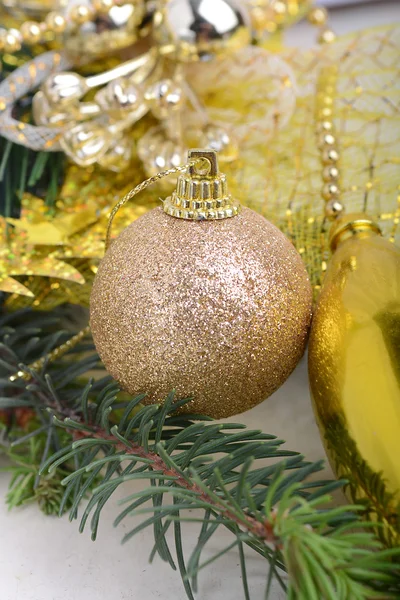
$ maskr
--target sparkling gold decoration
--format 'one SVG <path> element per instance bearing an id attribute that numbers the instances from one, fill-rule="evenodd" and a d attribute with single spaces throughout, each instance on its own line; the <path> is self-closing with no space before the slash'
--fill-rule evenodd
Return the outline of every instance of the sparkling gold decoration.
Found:
<path id="1" fill-rule="evenodd" d="M 72 71 L 59 72 L 64 56 L 45 54 L 19 69 L 0 85 L 0 91 L 3 95 L 3 115 L 0 111 L 0 132 L 9 139 L 36 150 L 53 151 L 63 150 L 76 164 L 85 167 L 96 163 L 115 171 L 128 168 L 134 147 L 130 142 L 132 129 L 149 111 L 161 122 L 158 127 L 150 130 L 138 148 L 138 155 L 144 160 L 147 173 L 151 176 L 161 168 L 173 167 L 180 163 L 188 146 L 205 144 L 221 153 L 221 160 L 237 160 L 240 147 L 232 128 L 224 128 L 221 123 L 210 118 L 201 99 L 201 93 L 196 93 L 189 83 L 190 74 L 183 65 L 194 60 L 229 57 L 237 51 L 241 51 L 239 63 L 247 56 L 251 39 L 251 30 L 245 5 L 232 0 L 216 0 L 212 5 L 196 0 L 171 0 L 166 3 L 160 0 L 155 6 L 154 14 L 149 17 L 156 43 L 152 49 L 105 72 L 86 78 Z M 68 60 L 81 62 L 94 54 L 100 54 L 87 47 L 87 36 L 81 36 L 81 26 L 92 24 L 108 11 L 107 18 L 128 6 L 119 6 L 115 1 L 68 5 L 66 17 L 57 11 L 47 15 L 45 29 L 66 29 L 66 47 Z M 13 104 L 44 79 L 42 87 L 33 100 L 33 115 L 37 128 L 30 123 L 21 134 L 21 124 L 13 118 Z M 286 97 L 294 97 L 294 86 L 286 85 L 278 88 L 283 103 L 273 111 L 276 126 L 285 111 Z M 22 24 L 27 39 L 35 35 L 35 42 L 42 41 L 42 25 L 33 21 Z M 38 77 L 42 62 L 55 64 L 55 71 L 49 77 Z M 274 59 L 261 50 L 259 62 L 260 74 L 266 70 L 262 63 L 273 66 Z M 196 127 L 185 128 L 181 125 L 189 112 Z M 281 77 L 290 84 L 291 78 L 284 66 Z M 142 3 L 138 1 L 129 5 L 136 13 Z M 93 45 L 103 36 L 93 31 Z M 96 88 L 102 88 L 94 97 L 89 93 Z M 108 48 L 113 51 L 114 43 L 108 39 Z M 31 81 L 29 86 L 23 85 L 25 78 Z M 70 21 L 78 27 L 71 28 Z M 10 30 L 7 35 L 15 34 Z"/>
<path id="2" fill-rule="evenodd" d="M 87 326 L 64 343 L 57 347 L 42 358 L 28 365 L 30 370 L 38 371 L 46 364 L 60 358 L 79 344 L 90 332 L 90 327 Z M 29 371 L 18 371 L 9 377 L 9 381 L 13 382 L 19 379 L 23 379 L 27 381 L 31 379 L 31 375 Z"/>
<path id="3" fill-rule="evenodd" d="M 34 150 L 59 151 L 60 128 L 35 126 L 19 121 L 15 118 L 13 110 L 15 103 L 46 80 L 49 75 L 58 69 L 68 68 L 69 64 L 63 55 L 57 52 L 48 52 L 37 57 L 33 60 L 23 64 L 0 83 L 0 134 L 15 143 L 23 145 Z"/>
<path id="4" fill-rule="evenodd" d="M 21 49 L 22 41 L 22 34 L 18 30 L 14 29 L 10 29 L 2 35 L 2 45 L 5 52 L 12 54 L 19 51 Z"/>
<path id="5" fill-rule="evenodd" d="M 138 154 L 145 163 L 146 172 L 151 175 L 161 169 L 180 164 L 188 146 L 205 144 L 221 153 L 221 160 L 237 160 L 239 152 L 239 143 L 233 130 L 210 118 L 199 93 L 189 83 L 190 69 L 185 69 L 183 64 L 204 59 L 219 59 L 236 55 L 236 51 L 241 50 L 239 64 L 247 57 L 252 34 L 245 5 L 235 0 L 217 0 L 212 4 L 191 0 L 171 0 L 165 3 L 160 0 L 149 18 L 156 43 L 150 51 L 132 50 L 136 57 L 102 73 L 86 78 L 73 71 L 58 72 L 66 56 L 45 54 L 19 69 L 0 85 L 0 91 L 4 100 L 0 107 L 0 132 L 9 139 L 36 150 L 53 151 L 63 150 L 76 164 L 84 167 L 97 163 L 114 171 L 128 168 L 134 150 L 130 132 L 149 111 L 160 121 L 160 125 L 150 130 L 138 147 Z M 67 59 L 80 63 L 98 52 L 89 47 L 87 35 L 80 34 L 90 22 L 90 26 L 123 10 L 127 14 L 127 7 L 136 14 L 143 3 L 138 1 L 121 6 L 114 0 L 107 2 L 68 3 L 65 16 L 57 11 L 47 14 L 45 25 L 30 21 L 23 24 L 20 31 L 8 30 L 6 42 L 19 43 L 15 35 L 33 43 L 42 42 L 45 28 L 55 34 L 66 28 L 65 46 Z M 37 126 L 23 125 L 13 118 L 13 104 L 44 79 L 44 83 L 33 99 L 33 117 Z M 278 86 L 280 105 L 272 112 L 276 125 L 287 118 L 285 107 L 287 96 L 293 100 L 294 91 L 288 69 L 283 67 L 282 78 L 290 85 Z M 260 51 L 259 69 L 262 74 L 266 70 L 262 63 L 271 65 L 273 73 L 277 71 L 273 64 L 279 60 Z M 276 14 L 293 10 L 293 3 L 275 2 L 273 8 Z M 41 73 L 51 62 L 56 68 L 47 78 Z M 92 31 L 93 45 L 101 41 L 103 34 Z M 195 127 L 182 127 L 188 112 Z M 108 39 L 109 52 L 120 47 Z M 132 16 L 136 36 L 139 21 Z M 90 92 L 96 88 L 101 88 L 94 97 Z M 259 132 L 265 132 L 264 123 Z M 258 122 L 264 120 L 261 113 Z"/>
<path id="6" fill-rule="evenodd" d="M 251 35 L 249 17 L 245 6 L 240 2 L 233 0 L 214 0 L 210 2 L 203 2 L 199 0 L 170 0 L 162 3 L 155 16 L 155 35 L 160 47 L 162 54 L 171 56 L 182 62 L 219 57 L 243 48 L 251 42 Z"/>
<path id="7" fill-rule="evenodd" d="M 210 137 L 209 142 L 223 151 L 226 147 L 228 155 L 236 142 L 231 143 L 232 133 L 209 121 L 205 109 L 184 78 L 182 68 L 175 67 L 171 77 L 162 78 L 162 72 L 166 70 L 164 55 L 182 63 L 203 58 L 220 58 L 248 45 L 251 37 L 245 10 L 231 0 L 216 0 L 216 4 L 205 5 L 195 0 L 172 0 L 167 3 L 161 3 L 154 15 L 154 36 L 157 42 L 156 48 L 103 74 L 87 78 L 71 72 L 57 73 L 47 79 L 34 101 L 34 115 L 36 122 L 45 125 L 64 125 L 59 144 L 62 150 L 81 167 L 97 163 L 115 170 L 128 167 L 130 155 L 127 131 L 149 111 L 161 122 L 152 139 L 146 139 L 138 150 L 139 156 L 146 160 L 147 172 L 153 174 L 162 168 L 180 164 L 186 145 L 183 134 L 182 114 L 186 104 L 200 114 L 201 134 L 197 137 Z M 94 98 L 101 110 L 94 114 L 90 122 L 77 103 L 88 90 L 107 84 Z M 127 89 L 132 87 L 134 91 L 135 102 L 131 105 L 127 99 Z M 118 160 L 113 148 L 116 137 L 119 145 L 119 155 L 123 155 L 124 160 Z M 147 69 L 138 76 L 139 62 Z M 200 20 L 203 28 L 197 32 L 196 23 Z M 105 120 L 104 110 L 108 113 Z"/>
<path id="8" fill-rule="evenodd" d="M 172 122 L 172 130 L 166 137 L 165 130 L 166 124 L 150 129 L 140 139 L 138 145 L 138 154 L 145 166 L 147 175 L 151 176 L 163 169 L 181 164 L 184 160 L 185 148 L 200 146 L 208 147 L 220 152 L 219 159 L 225 164 L 240 158 L 244 163 L 246 150 L 259 144 L 264 148 L 276 130 L 287 123 L 294 109 L 296 101 L 293 72 L 286 62 L 275 56 L 268 54 L 261 48 L 247 47 L 239 53 L 213 63 L 195 63 L 187 66 L 185 72 L 185 81 L 191 81 L 191 87 L 182 86 L 187 98 L 186 104 L 178 114 L 180 120 Z M 246 79 L 247 86 L 239 85 Z"/>
<path id="9" fill-rule="evenodd" d="M 311 24 L 320 26 L 326 24 L 328 16 L 327 10 L 323 7 L 313 7 L 308 14 L 308 19 Z"/>
<path id="10" fill-rule="evenodd" d="M 337 475 L 349 481 L 348 492 L 351 499 L 366 506 L 366 516 L 381 522 L 384 527 L 377 532 L 388 545 L 398 545 L 400 540 L 400 385 L 400 248 L 382 237 L 380 227 L 363 212 L 340 216 L 345 207 L 337 200 L 341 195 L 335 182 L 323 184 L 322 195 L 327 202 L 325 213 L 335 220 L 330 232 L 330 246 L 334 254 L 328 265 L 312 326 L 309 349 L 309 363 L 310 383 L 315 409 L 323 440 Z M 318 80 L 318 98 L 329 98 L 332 107 L 337 80 L 337 68 L 324 68 Z M 338 136 L 331 133 L 332 145 L 337 145 Z M 330 131 L 335 132 L 334 109 Z M 340 176 L 337 167 L 334 173 L 335 180 Z"/>
<path id="11" fill-rule="evenodd" d="M 332 200 L 328 200 L 325 206 L 325 213 L 326 217 L 330 220 L 334 220 L 342 214 L 344 210 L 344 206 L 343 205 L 339 200 L 335 199 L 330 199 Z"/>
<path id="12" fill-rule="evenodd" d="M 330 29 L 323 29 L 319 36 L 318 37 L 318 42 L 321 43 L 327 43 L 327 44 L 331 43 L 335 41 L 336 37 L 335 33 Z"/>
<path id="13" fill-rule="evenodd" d="M 397 545 L 400 541 L 400 359 L 400 249 L 377 234 L 371 227 L 356 229 L 353 224 L 351 237 L 335 240 L 338 246 L 329 265 L 313 322 L 309 350 L 309 365 L 311 389 L 322 437 L 334 468 L 338 476 L 349 480 L 348 493 L 354 501 L 366 501 L 370 518 L 381 520 L 385 526 L 382 535 L 390 544 Z"/>
<path id="14" fill-rule="evenodd" d="M 114 0 L 93 0 L 92 4 L 96 11 L 101 14 L 107 14 L 114 5 Z"/>
<path id="15" fill-rule="evenodd" d="M 243 0 L 250 12 L 250 16 L 254 35 L 256 39 L 260 40 L 264 39 L 267 35 L 275 32 L 295 22 L 306 15 L 310 8 L 313 0 Z"/>
<path id="16" fill-rule="evenodd" d="M 51 12 L 45 16 L 45 24 L 48 30 L 53 31 L 56 35 L 64 32 L 67 26 L 67 21 L 65 17 L 61 14 L 56 12 Z"/>
<path id="17" fill-rule="evenodd" d="M 40 26 L 38 23 L 26 21 L 21 27 L 20 30 L 24 43 L 31 45 L 39 42 L 42 34 Z"/>
<path id="18" fill-rule="evenodd" d="M 398 164 L 400 153 L 399 116 L 400 94 L 396 83 L 400 77 L 400 36 L 398 27 L 392 26 L 350 35 L 320 49 L 303 52 L 298 49 L 288 49 L 275 56 L 255 47 L 246 48 L 238 56 L 208 63 L 194 63 L 187 66 L 186 78 L 192 83 L 198 98 L 206 107 L 209 121 L 220 123 L 224 132 L 232 135 L 232 146 L 225 155 L 235 161 L 231 163 L 224 161 L 223 170 L 229 178 L 232 195 L 280 227 L 293 242 L 305 263 L 317 295 L 328 260 L 327 222 L 321 210 L 321 193 L 323 182 L 337 181 L 341 190 L 340 200 L 325 206 L 338 214 L 337 202 L 351 211 L 366 211 L 377 222 L 388 239 L 398 241 L 400 212 Z M 97 166 L 82 169 L 72 166 L 68 169 L 56 211 L 78 211 L 92 198 L 101 213 L 99 221 L 71 237 L 69 246 L 58 246 L 54 250 L 60 258 L 66 257 L 84 274 L 85 284 L 69 284 L 62 280 L 26 275 L 17 279 L 36 295 L 32 300 L 12 294 L 7 301 L 9 308 L 16 308 L 34 300 L 38 308 L 49 309 L 58 303 L 68 301 L 87 305 L 93 271 L 104 250 L 106 218 L 103 214 L 134 185 L 146 177 L 134 154 L 129 169 L 122 173 L 105 172 Z M 332 131 L 332 121 L 321 121 L 315 110 L 315 81 L 323 66 L 329 69 L 339 64 L 335 102 L 334 135 L 340 142 L 340 160 L 327 162 L 322 172 L 319 133 Z M 157 204 L 156 196 L 168 196 L 160 188 L 153 194 L 142 195 L 128 204 L 117 218 L 116 232 Z M 198 111 L 192 112 L 189 105 L 183 113 L 185 147 L 203 144 L 204 129 Z M 128 141 L 135 146 L 155 123 L 146 116 L 129 132 Z M 151 143 L 155 164 L 153 174 L 170 164 L 169 154 L 162 154 L 153 136 Z M 185 161 L 183 146 L 176 165 Z M 331 158 L 339 158 L 337 150 Z"/>
<path id="19" fill-rule="evenodd" d="M 286 123 L 295 105 L 294 77 L 290 68 L 278 57 L 269 55 L 262 49 L 248 47 L 238 55 L 224 61 L 218 61 L 218 76 L 214 76 L 208 65 L 189 66 L 184 75 L 171 79 L 158 78 L 159 68 L 157 54 L 152 51 L 99 75 L 86 78 L 71 72 L 56 73 L 48 78 L 33 100 L 33 114 L 37 125 L 48 125 L 49 136 L 54 131 L 52 149 L 61 149 L 79 165 L 86 166 L 96 163 L 116 171 L 128 167 L 133 148 L 131 132 L 133 124 L 137 128 L 140 120 L 150 111 L 160 122 L 160 126 L 150 129 L 139 139 L 138 154 L 144 163 L 148 174 L 152 175 L 162 169 L 182 164 L 186 146 L 203 144 L 220 152 L 221 160 L 228 161 L 235 160 L 239 153 L 239 142 L 250 128 L 254 137 L 269 137 L 274 129 Z M 236 93 L 236 103 L 217 112 L 211 103 L 209 112 L 203 99 L 204 95 L 213 94 L 213 87 L 218 90 L 222 106 L 232 93 Z M 238 87 L 236 78 L 246 77 L 249 84 L 243 97 L 237 93 Z M 87 92 L 105 84 L 90 101 L 78 102 Z M 251 94 L 259 96 L 259 106 L 254 104 Z M 235 78 L 230 72 L 231 65 L 235 67 Z M 189 80 L 197 82 L 194 87 L 187 85 Z M 114 151 L 117 139 L 118 152 Z M 70 123 L 66 129 L 61 128 Z"/>
<path id="20" fill-rule="evenodd" d="M 299 255 L 281 232 L 261 216 L 245 207 L 237 216 L 215 220 L 189 220 L 170 217 L 160 207 L 143 216 L 130 226 L 113 242 L 101 263 L 95 279 L 91 299 L 91 326 L 96 346 L 107 368 L 129 393 L 147 391 L 147 402 L 162 401 L 170 389 L 179 382 L 177 392 L 180 397 L 194 396 L 187 409 L 217 417 L 226 417 L 248 409 L 263 400 L 281 385 L 293 369 L 304 351 L 311 314 L 311 290 L 307 275 Z M 207 175 L 197 166 L 192 177 L 192 202 L 196 201 L 196 185 L 200 188 L 218 175 L 212 170 Z"/>
<path id="21" fill-rule="evenodd" d="M 49 102 L 55 105 L 69 104 L 74 100 L 79 100 L 87 93 L 91 90 L 112 82 L 113 86 L 121 78 L 133 74 L 150 63 L 150 71 L 152 68 L 152 62 L 153 54 L 150 52 L 142 56 L 131 60 L 103 73 L 86 78 L 76 73 L 70 72 L 57 73 L 47 78 L 42 88 L 43 93 Z"/>
<path id="22" fill-rule="evenodd" d="M 320 27 L 326 24 L 327 14 L 323 8 L 311 8 L 312 0 L 216 0 L 208 5 L 201 5 L 200 0 L 156 0 L 152 1 L 140 0 L 84 0 L 80 3 L 73 0 L 61 0 L 54 2 L 46 0 L 2 0 L 1 4 L 20 20 L 27 18 L 44 19 L 41 25 L 40 41 L 45 42 L 68 29 L 66 44 L 69 51 L 78 58 L 82 50 L 96 56 L 125 48 L 153 29 L 162 42 L 163 51 L 169 54 L 178 52 L 184 59 L 207 55 L 217 46 L 237 48 L 249 41 L 248 23 L 250 18 L 255 39 L 262 39 L 308 15 L 310 23 Z M 201 21 L 203 30 L 197 31 L 196 24 Z M 162 21 L 166 26 L 161 31 L 158 26 Z M 155 14 L 155 28 L 150 24 Z M 27 39 L 25 43 L 34 44 L 33 40 Z"/>
<path id="23" fill-rule="evenodd" d="M 316 295 L 319 291 L 329 256 L 328 223 L 321 209 L 321 195 L 323 182 L 335 180 L 339 183 L 341 191 L 340 201 L 348 211 L 364 211 L 377 221 L 386 238 L 399 244 L 400 200 L 399 192 L 400 128 L 400 92 L 396 83 L 400 76 L 400 38 L 398 26 L 383 27 L 344 37 L 314 52 L 301 52 L 297 49 L 284 51 L 280 56 L 293 71 L 298 94 L 296 107 L 287 125 L 275 131 L 266 145 L 259 138 L 253 147 L 250 143 L 240 153 L 241 167 L 232 172 L 227 164 L 224 168 L 236 196 L 242 201 L 244 193 L 251 197 L 252 190 L 257 190 L 257 200 L 252 199 L 250 205 L 280 227 L 290 237 L 306 263 Z M 326 171 L 322 181 L 321 150 L 318 146 L 320 130 L 331 131 L 332 118 L 326 128 L 326 118 L 316 112 L 316 82 L 322 70 L 332 72 L 337 66 L 334 122 L 335 136 L 340 142 L 340 148 L 327 152 L 323 151 Z M 210 78 L 219 66 L 212 64 Z M 223 96 L 227 108 L 229 100 Z"/>
<path id="24" fill-rule="evenodd" d="M 117 196 L 122 195 L 131 187 L 130 177 L 114 176 L 110 179 L 110 175 L 98 169 L 92 172 L 72 166 L 67 171 L 66 180 L 57 203 L 55 214 L 48 211 L 42 201 L 27 194 L 23 197 L 21 220 L 9 220 L 9 230 L 6 236 L 6 223 L 0 235 L 2 257 L 0 289 L 11 294 L 6 301 L 8 307 L 14 309 L 31 304 L 36 308 L 48 310 L 66 301 L 76 304 L 88 305 L 91 286 L 99 260 L 104 254 L 104 241 L 109 211 Z M 153 206 L 158 205 L 158 200 L 151 201 L 149 197 L 144 196 L 128 206 L 126 210 L 116 218 L 115 229 L 117 233 Z M 140 176 L 139 164 L 136 168 Z"/>
<path id="25" fill-rule="evenodd" d="M 44 202 L 29 195 L 23 197 L 21 218 L 3 220 L 3 232 L 2 243 L 0 247 L 0 290 L 15 294 L 20 294 L 34 298 L 35 295 L 31 289 L 31 278 L 42 278 L 47 281 L 46 286 L 55 291 L 66 286 L 77 287 L 82 287 L 85 282 L 85 278 L 72 263 L 63 261 L 62 252 L 56 248 L 70 247 L 74 235 L 79 234 L 89 225 L 98 221 L 98 212 L 95 204 L 90 202 L 81 212 L 64 212 L 53 218 L 50 214 L 46 214 Z M 6 234 L 7 223 L 13 225 L 9 228 Z"/>
<path id="26" fill-rule="evenodd" d="M 55 2 L 32 0 L 3 0 L 2 4 L 18 18 L 23 19 L 25 15 L 44 20 L 42 21 L 24 21 L 19 29 L 8 29 L 5 33 L 7 41 L 4 50 L 11 53 L 17 51 L 21 48 L 21 42 L 29 46 L 54 40 L 58 36 L 67 30 L 68 34 L 62 45 L 73 58 L 81 61 L 83 55 L 93 58 L 103 56 L 117 51 L 134 43 L 138 37 L 138 28 L 145 15 L 145 0 L 136 0 L 132 2 L 126 2 L 118 0 L 102 0 L 85 1 L 81 3 L 70 0 L 62 0 Z M 31 32 L 26 31 L 30 28 Z"/>
<path id="27" fill-rule="evenodd" d="M 145 99 L 148 103 L 150 109 L 155 117 L 161 120 L 167 119 L 172 115 L 170 114 L 181 110 L 184 99 L 184 93 L 179 84 L 169 79 L 165 79 L 157 82 L 148 88 L 145 93 Z"/>
<path id="28" fill-rule="evenodd" d="M 18 234 L 12 231 L 6 233 L 7 227 L 5 220 L 1 216 L 0 221 L 0 226 L 3 233 L 2 238 L 3 242 L 0 246 L 0 291 L 33 296 L 32 292 L 21 283 L 14 279 L 15 276 L 29 276 L 34 275 L 61 279 L 80 284 L 84 283 L 84 279 L 80 273 L 72 266 L 58 259 L 56 255 L 44 246 L 40 249 L 35 248 L 33 244 L 29 242 L 29 236 L 23 233 Z M 50 223 L 48 227 L 49 233 L 54 233 L 53 227 Z M 46 227 L 43 227 L 42 234 L 47 231 Z"/>
<path id="29" fill-rule="evenodd" d="M 247 46 L 240 54 L 233 55 L 223 60 L 210 63 L 200 63 L 189 66 L 187 78 L 201 101 L 206 107 L 211 122 L 223 125 L 230 122 L 233 135 L 240 147 L 240 164 L 248 163 L 249 168 L 254 159 L 247 158 L 247 151 L 258 148 L 263 155 L 258 157 L 257 164 L 263 169 L 264 152 L 269 146 L 271 138 L 278 135 L 278 131 L 286 127 L 296 108 L 296 76 L 288 62 L 280 56 L 273 55 L 260 48 Z M 184 120 L 187 129 L 200 127 L 198 113 L 184 113 Z M 238 83 L 246 81 L 246 86 Z"/>
<path id="30" fill-rule="evenodd" d="M 93 19 L 94 13 L 89 5 L 81 4 L 74 4 L 71 8 L 69 15 L 72 22 L 76 24 L 81 25 Z"/>
<path id="31" fill-rule="evenodd" d="M 139 34 L 139 28 L 146 14 L 146 5 L 144 0 L 138 0 L 123 2 L 112 0 L 106 3 L 92 2 L 89 10 L 91 14 L 80 28 L 68 30 L 64 38 L 65 48 L 70 58 L 79 63 L 83 56 L 90 58 L 98 58 L 117 53 L 131 46 L 138 41 Z M 71 3 L 71 11 L 75 8 Z"/>
<path id="32" fill-rule="evenodd" d="M 18 17 L 24 17 L 25 15 L 29 15 L 38 18 L 45 16 L 50 10 L 62 10 L 65 5 L 65 0 L 3 0 L 2 4 L 11 12 Z"/>
<path id="33" fill-rule="evenodd" d="M 20 219 L 15 219 L 9 218 L 5 220 L 14 226 L 16 230 L 25 232 L 25 239 L 28 244 L 37 245 L 54 246 L 69 245 L 69 240 L 75 233 L 80 232 L 91 224 L 98 221 L 100 214 L 95 203 L 92 201 L 87 202 L 85 208 L 75 212 L 62 212 L 55 216 L 46 213 L 43 201 L 26 194 L 23 200 L 23 206 Z M 25 206 L 29 206 L 29 218 L 26 214 Z"/>
<path id="34" fill-rule="evenodd" d="M 215 151 L 191 151 L 190 159 L 200 156 L 205 164 L 205 172 L 207 176 L 199 175 L 199 167 L 191 166 L 187 175 L 181 175 L 178 180 L 176 190 L 164 202 L 164 212 L 176 218 L 194 220 L 218 220 L 236 216 L 240 213 L 240 204 L 229 194 L 225 175 L 219 173 Z"/>

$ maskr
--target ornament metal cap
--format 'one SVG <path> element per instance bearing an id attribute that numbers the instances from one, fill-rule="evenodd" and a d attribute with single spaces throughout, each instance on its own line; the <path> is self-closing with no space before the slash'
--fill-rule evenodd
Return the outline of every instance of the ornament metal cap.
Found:
<path id="1" fill-rule="evenodd" d="M 378 225 L 367 215 L 363 213 L 350 213 L 342 216 L 335 221 L 330 231 L 329 240 L 332 252 L 334 252 L 340 243 L 353 236 L 375 233 L 375 234 L 382 235 L 382 233 Z"/>
<path id="2" fill-rule="evenodd" d="M 189 150 L 188 159 L 190 164 L 187 172 L 178 178 L 176 189 L 164 202 L 164 212 L 173 217 L 190 220 L 219 220 L 236 216 L 240 211 L 240 205 L 229 193 L 225 174 L 219 172 L 217 152 L 212 150 Z"/>

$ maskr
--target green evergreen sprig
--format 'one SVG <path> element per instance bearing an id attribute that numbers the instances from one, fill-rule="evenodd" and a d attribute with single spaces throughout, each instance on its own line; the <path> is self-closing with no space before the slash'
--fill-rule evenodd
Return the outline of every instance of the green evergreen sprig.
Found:
<path id="1" fill-rule="evenodd" d="M 355 503 L 363 505 L 365 517 L 378 521 L 384 525 L 378 529 L 379 537 L 386 546 L 396 546 L 400 527 L 400 502 L 396 501 L 396 494 L 388 490 L 387 483 L 382 473 L 375 473 L 360 454 L 357 445 L 350 435 L 342 417 L 339 413 L 335 418 L 331 417 L 329 427 L 326 432 L 326 443 L 335 450 L 332 454 L 335 458 L 335 471 L 348 481 L 346 486 L 351 498 Z M 341 444 L 337 444 L 337 439 L 341 440 Z"/>
<path id="2" fill-rule="evenodd" d="M 90 343 L 74 350 L 74 360 L 67 356 L 41 373 L 30 372 L 30 383 L 20 381 L 12 394 L 1 397 L 2 407 L 15 412 L 15 405 L 34 412 L 30 430 L 23 433 L 14 425 L 7 430 L 12 452 L 45 438 L 45 452 L 40 453 L 39 479 L 48 477 L 60 480 L 64 490 L 56 502 L 60 515 L 68 506 L 71 520 L 79 518 L 81 532 L 88 525 L 95 540 L 103 508 L 120 486 L 133 480 L 142 487 L 124 499 L 122 509 L 115 521 L 116 526 L 132 515 L 140 515 L 142 521 L 123 536 L 126 543 L 144 528 L 153 527 L 154 547 L 150 559 L 157 555 L 180 571 L 187 596 L 192 599 L 196 590 L 199 571 L 234 547 L 238 550 L 245 600 L 250 598 L 244 547 L 249 547 L 265 559 L 270 566 L 266 584 L 266 599 L 270 593 L 272 579 L 276 578 L 287 591 L 288 598 L 299 600 L 390 598 L 400 597 L 399 549 L 385 550 L 359 517 L 360 506 L 329 507 L 330 493 L 342 484 L 334 481 L 309 481 L 309 475 L 319 472 L 322 462 L 307 462 L 301 454 L 284 449 L 282 440 L 260 431 L 249 430 L 242 424 L 217 423 L 203 416 L 180 413 L 187 400 L 177 400 L 172 392 L 162 405 L 143 406 L 144 397 L 122 398 L 115 383 L 109 380 L 76 383 L 88 369 L 99 363 Z M 6 343 L 0 347 L 2 367 L 15 368 L 21 337 L 8 321 Z M 232 533 L 232 543 L 209 558 L 202 560 L 203 551 L 222 526 Z M 191 554 L 186 557 L 182 541 L 182 531 L 185 521 L 199 522 L 198 540 Z M 52 339 L 52 324 L 45 335 L 36 335 L 42 348 Z M 7 381 L 4 376 L 0 383 L 4 390 Z M 281 575 L 287 570 L 288 581 Z"/>
<path id="3" fill-rule="evenodd" d="M 12 142 L 0 136 L 0 216 L 18 218 L 20 213 L 21 200 L 25 192 L 29 192 L 43 199 L 50 212 L 54 209 L 60 184 L 62 183 L 65 170 L 66 160 L 64 153 L 60 152 L 36 152 L 21 145 Z M 19 54 L 19 59 L 5 62 L 4 55 L 0 55 L 0 82 L 8 76 L 21 62 L 30 60 L 33 56 L 28 48 L 24 48 Z M 29 94 L 17 103 L 16 110 L 19 118 L 25 121 L 32 122 L 32 117 L 30 108 L 33 94 Z"/>
<path id="4" fill-rule="evenodd" d="M 50 212 L 54 209 L 60 185 L 64 175 L 66 159 L 63 153 L 35 152 L 5 139 L 0 137 L 0 216 L 18 218 L 20 211 L 21 201 L 25 192 L 28 192 L 43 199 Z"/>

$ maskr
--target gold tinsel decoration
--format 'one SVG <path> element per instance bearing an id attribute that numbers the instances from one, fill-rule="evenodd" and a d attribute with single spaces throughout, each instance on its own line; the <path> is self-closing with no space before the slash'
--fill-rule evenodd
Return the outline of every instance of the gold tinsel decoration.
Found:
<path id="1" fill-rule="evenodd" d="M 285 73 L 281 80 L 281 90 L 294 90 L 295 95 L 285 94 L 286 102 L 282 115 L 277 108 L 277 96 L 263 93 L 266 82 L 265 75 L 256 68 L 259 51 L 267 56 L 265 50 L 249 47 L 236 56 L 217 63 L 190 65 L 190 80 L 210 112 L 222 122 L 231 122 L 233 117 L 239 136 L 241 153 L 238 161 L 223 167 L 229 178 L 232 192 L 242 203 L 252 198 L 250 206 L 276 224 L 287 234 L 303 257 L 315 289 L 319 289 L 328 257 L 327 232 L 321 210 L 321 178 L 315 132 L 314 109 L 317 74 L 324 64 L 338 63 L 338 93 L 336 98 L 337 130 L 341 145 L 342 199 L 348 211 L 365 210 L 378 221 L 385 235 L 393 241 L 397 238 L 400 215 L 398 172 L 400 160 L 399 89 L 396 83 L 400 76 L 400 27 L 390 26 L 365 31 L 339 38 L 335 43 L 313 50 L 285 49 L 279 55 L 268 55 L 284 64 Z M 15 308 L 33 300 L 18 295 L 24 289 L 10 282 L 16 281 L 33 292 L 38 306 L 47 309 L 66 300 L 87 304 L 91 285 L 91 277 L 102 254 L 106 217 L 110 208 L 126 191 L 144 178 L 140 165 L 136 161 L 123 177 L 96 169 L 79 170 L 76 166 L 68 169 L 56 211 L 75 210 L 93 199 L 99 210 L 98 220 L 72 236 L 67 245 L 57 247 L 55 257 L 79 268 L 85 274 L 86 284 L 65 282 L 54 274 L 39 272 L 35 264 L 37 245 L 24 250 L 25 263 L 12 272 L 6 262 L 0 273 L 0 290 L 16 292 L 7 299 L 8 307 Z M 122 212 L 125 225 L 154 205 L 145 194 Z M 262 111 L 269 116 L 263 137 L 254 135 Z M 3 227 L 1 241 L 4 258 L 9 248 Z M 246 86 L 237 85 L 239 77 L 246 81 Z M 262 98 L 264 109 L 253 99 Z M 240 87 L 249 93 L 237 94 Z"/>

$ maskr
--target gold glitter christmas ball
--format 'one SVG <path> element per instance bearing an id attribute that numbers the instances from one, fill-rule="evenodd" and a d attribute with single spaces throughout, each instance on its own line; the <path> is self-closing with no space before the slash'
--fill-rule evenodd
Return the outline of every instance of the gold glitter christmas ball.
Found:
<path id="1" fill-rule="evenodd" d="M 307 274 L 299 254 L 285 236 L 262 216 L 245 207 L 236 216 L 207 220 L 188 220 L 169 216 L 185 202 L 175 194 L 163 206 L 147 213 L 130 225 L 112 244 L 101 263 L 92 289 L 90 322 L 96 347 L 107 369 L 125 390 L 133 394 L 147 392 L 146 403 L 162 402 L 170 391 L 175 389 L 179 398 L 193 398 L 185 410 L 220 418 L 240 413 L 263 401 L 285 381 L 303 354 L 311 318 L 312 293 Z M 239 207 L 228 196 L 224 216 L 237 213 Z M 177 190 L 187 189 L 184 178 L 180 178 Z"/>

